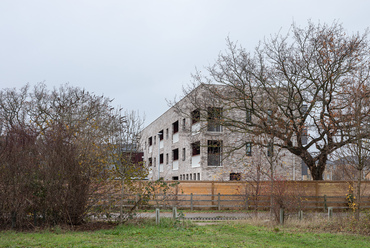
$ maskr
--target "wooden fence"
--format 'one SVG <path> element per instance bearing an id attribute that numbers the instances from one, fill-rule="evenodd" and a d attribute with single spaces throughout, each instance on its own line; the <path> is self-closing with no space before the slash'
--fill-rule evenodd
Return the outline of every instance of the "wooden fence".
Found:
<path id="1" fill-rule="evenodd" d="M 266 195 L 255 196 L 241 195 L 231 195 L 219 193 L 215 195 L 211 194 L 189 194 L 166 195 L 158 194 L 148 201 L 143 204 L 137 204 L 140 199 L 137 195 L 126 195 L 123 201 L 124 207 L 134 207 L 138 205 L 143 208 L 169 208 L 176 207 L 182 209 L 188 209 L 192 210 L 197 209 L 233 210 L 268 210 L 270 207 L 271 197 Z M 350 202 L 348 198 L 340 196 L 305 196 L 297 198 L 290 202 L 292 209 L 305 210 L 322 210 L 326 211 L 328 207 L 332 207 L 335 209 L 350 209 Z M 363 197 L 361 201 L 361 209 L 370 209 L 370 197 Z"/>

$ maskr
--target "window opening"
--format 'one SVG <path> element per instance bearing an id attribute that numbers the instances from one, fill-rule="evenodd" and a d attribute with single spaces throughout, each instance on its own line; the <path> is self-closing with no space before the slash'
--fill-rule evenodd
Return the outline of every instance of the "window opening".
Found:
<path id="1" fill-rule="evenodd" d="M 252 144 L 253 143 L 250 142 L 246 143 L 246 156 L 252 156 Z"/>
<path id="2" fill-rule="evenodd" d="M 216 140 L 208 140 L 208 166 L 221 166 L 221 162 L 222 146 L 222 141 Z"/>
<path id="3" fill-rule="evenodd" d="M 208 131 L 215 132 L 219 132 L 223 131 L 221 129 L 222 111 L 222 108 L 211 107 L 209 108 L 208 109 Z"/>

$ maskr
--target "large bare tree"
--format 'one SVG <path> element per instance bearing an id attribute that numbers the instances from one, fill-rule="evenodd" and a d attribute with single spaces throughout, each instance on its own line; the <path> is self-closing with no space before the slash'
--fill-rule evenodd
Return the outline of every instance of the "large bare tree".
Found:
<path id="1" fill-rule="evenodd" d="M 228 39 L 226 52 L 220 54 L 215 64 L 206 67 L 206 73 L 197 72 L 194 76 L 194 83 L 185 92 L 189 99 L 191 107 L 181 112 L 197 109 L 204 113 L 204 121 L 208 118 L 207 107 L 214 105 L 222 106 L 223 115 L 220 121 L 224 127 L 230 131 L 258 137 L 252 141 L 257 145 L 267 147 L 273 140 L 273 145 L 280 147 L 301 158 L 308 167 L 314 180 L 322 180 L 328 156 L 334 151 L 348 144 L 356 142 L 360 138 L 369 137 L 369 132 L 363 132 L 359 135 L 355 135 L 350 131 L 357 125 L 352 120 L 346 104 L 348 99 L 351 95 L 346 93 L 344 89 L 355 82 L 368 86 L 370 73 L 369 62 L 370 55 L 367 33 L 350 35 L 346 33 L 341 24 L 335 23 L 328 25 L 309 22 L 307 27 L 301 28 L 293 24 L 287 35 L 276 34 L 265 40 L 255 49 L 253 54 L 248 52 L 242 47 Z M 360 114 L 363 120 L 368 114 L 368 108 L 363 108 Z M 245 147 L 242 143 L 235 146 L 235 150 Z M 193 93 L 196 88 L 200 93 Z"/>

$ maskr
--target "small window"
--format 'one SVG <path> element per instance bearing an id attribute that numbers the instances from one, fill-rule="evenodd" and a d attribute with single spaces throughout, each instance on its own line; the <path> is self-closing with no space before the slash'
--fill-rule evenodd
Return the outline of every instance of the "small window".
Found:
<path id="1" fill-rule="evenodd" d="M 180 175 L 180 180 L 182 180 L 182 175 Z"/>
<path id="2" fill-rule="evenodd" d="M 189 176 L 190 175 L 186 174 L 186 180 L 189 180 Z"/>
<path id="3" fill-rule="evenodd" d="M 308 109 L 307 105 L 305 104 L 303 104 L 301 108 L 301 111 L 303 115 L 306 114 L 306 113 Z"/>
<path id="4" fill-rule="evenodd" d="M 169 162 L 169 155 L 170 154 L 166 153 L 166 164 L 170 163 Z"/>
<path id="5" fill-rule="evenodd" d="M 251 123 L 252 119 L 252 116 L 251 109 L 246 109 L 246 121 L 247 123 Z"/>
<path id="6" fill-rule="evenodd" d="M 246 156 L 252 156 L 252 144 L 253 143 L 250 142 L 246 143 Z"/>
<path id="7" fill-rule="evenodd" d="M 198 180 L 200 180 L 200 173 L 196 174 L 198 175 Z"/>
<path id="8" fill-rule="evenodd" d="M 173 175 L 172 180 L 177 180 L 175 181 L 179 180 L 179 177 L 178 176 L 174 176 Z"/>
<path id="9" fill-rule="evenodd" d="M 172 126 L 173 130 L 173 134 L 177 133 L 179 130 L 179 122 L 177 121 L 173 123 Z"/>
<path id="10" fill-rule="evenodd" d="M 162 130 L 157 134 L 159 135 L 159 139 L 160 141 L 163 140 L 164 136 L 164 130 Z"/>
<path id="11" fill-rule="evenodd" d="M 222 130 L 221 126 L 222 114 L 222 108 L 219 108 L 212 107 L 208 108 L 208 131 L 215 132 L 221 132 Z"/>
<path id="12" fill-rule="evenodd" d="M 156 167 L 157 163 L 156 161 L 157 161 L 155 157 L 153 160 L 154 167 Z"/>
<path id="13" fill-rule="evenodd" d="M 166 132 L 166 139 L 170 138 L 169 137 L 169 131 L 167 127 Z"/>
<path id="14" fill-rule="evenodd" d="M 152 166 L 153 164 L 152 158 L 150 158 L 152 157 L 148 158 L 148 166 Z"/>
<path id="15" fill-rule="evenodd" d="M 190 174 L 190 180 L 192 180 L 192 174 Z"/>
<path id="16" fill-rule="evenodd" d="M 156 145 L 156 136 L 154 136 L 154 145 Z"/>
<path id="17" fill-rule="evenodd" d="M 160 164 L 163 164 L 164 160 L 163 162 L 164 158 L 164 155 L 162 154 L 160 154 Z"/>
<path id="18" fill-rule="evenodd" d="M 192 156 L 195 156 L 200 155 L 200 141 L 196 142 L 191 144 L 192 150 Z"/>
<path id="19" fill-rule="evenodd" d="M 179 158 L 179 150 L 178 149 L 174 149 L 172 152 L 172 159 L 173 161 L 177 161 Z"/>
<path id="20" fill-rule="evenodd" d="M 230 181 L 240 181 L 241 179 L 241 174 L 239 173 L 230 173 Z"/>
<path id="21" fill-rule="evenodd" d="M 208 166 L 221 166 L 222 147 L 222 141 L 216 140 L 208 140 Z"/>
<path id="22" fill-rule="evenodd" d="M 184 147 L 182 150 L 182 160 L 185 161 L 186 159 L 186 150 Z"/>
<path id="23" fill-rule="evenodd" d="M 308 141 L 307 135 L 308 136 L 307 128 L 305 127 L 302 131 L 301 139 L 302 145 L 306 145 Z"/>
<path id="24" fill-rule="evenodd" d="M 153 138 L 151 137 L 149 137 L 148 142 L 149 146 L 152 146 L 153 142 L 152 144 L 153 141 Z"/>
<path id="25" fill-rule="evenodd" d="M 186 129 L 186 121 L 185 117 L 182 121 L 182 130 L 185 131 Z"/>
<path id="26" fill-rule="evenodd" d="M 200 113 L 199 109 L 197 109 L 191 112 L 191 116 L 192 124 L 194 124 L 200 121 Z"/>
<path id="27" fill-rule="evenodd" d="M 271 109 L 268 109 L 267 112 L 267 122 L 270 124 L 272 121 L 272 113 L 273 113 Z"/>
<path id="28" fill-rule="evenodd" d="M 273 155 L 273 145 L 274 144 L 270 143 L 267 148 L 267 155 L 268 157 L 272 157 Z"/>

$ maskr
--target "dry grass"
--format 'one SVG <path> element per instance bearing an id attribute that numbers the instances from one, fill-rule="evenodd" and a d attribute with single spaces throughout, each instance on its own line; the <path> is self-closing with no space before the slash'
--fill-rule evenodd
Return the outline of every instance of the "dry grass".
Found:
<path id="1" fill-rule="evenodd" d="M 350 213 L 346 214 L 338 213 L 334 215 L 330 220 L 327 215 L 318 213 L 312 213 L 306 214 L 304 218 L 300 220 L 295 216 L 290 216 L 285 219 L 284 225 L 280 225 L 275 222 L 265 218 L 253 217 L 251 219 L 240 221 L 240 223 L 245 223 L 250 224 L 254 226 L 262 226 L 271 228 L 273 230 L 278 230 L 282 229 L 290 232 L 294 232 L 333 233 L 338 233 L 357 234 L 366 235 L 370 236 L 370 211 L 362 213 L 359 222 L 355 219 L 353 214 Z"/>

